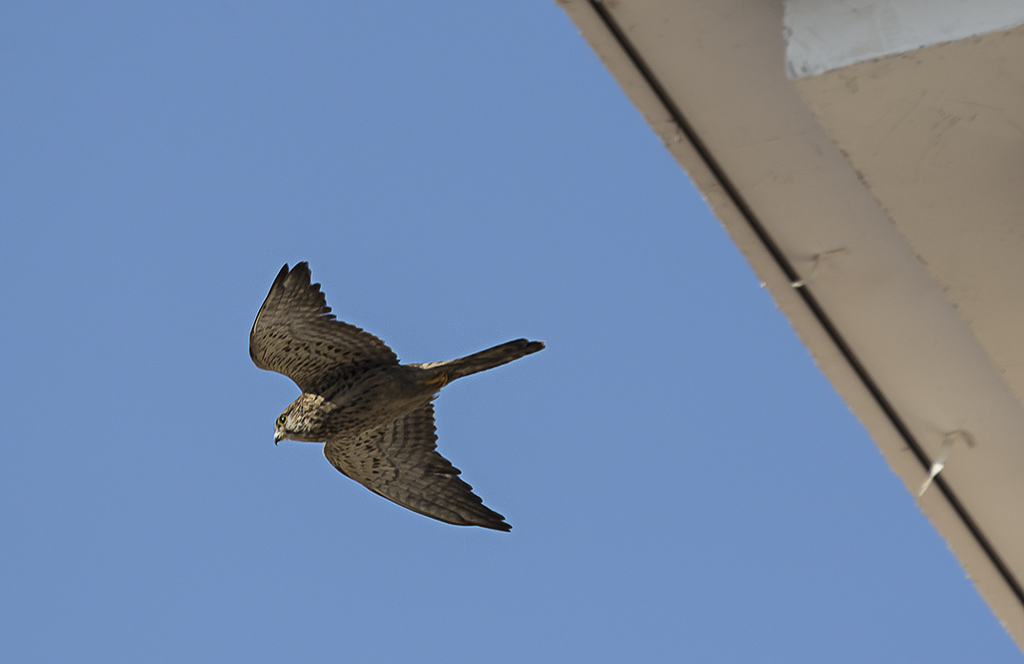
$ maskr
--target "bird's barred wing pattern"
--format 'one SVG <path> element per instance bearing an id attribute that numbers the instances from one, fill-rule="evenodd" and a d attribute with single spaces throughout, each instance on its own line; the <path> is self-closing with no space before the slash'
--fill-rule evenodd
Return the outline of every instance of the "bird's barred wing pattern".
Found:
<path id="1" fill-rule="evenodd" d="M 371 367 L 399 363 L 396 355 L 380 339 L 356 327 L 335 319 L 318 284 L 311 284 L 311 276 L 307 262 L 301 262 L 289 271 L 287 263 L 282 269 L 273 284 L 256 318 L 250 333 L 250 356 L 259 368 L 281 373 L 291 378 L 303 392 L 322 394 L 327 389 L 343 389 L 352 377 Z"/>
<path id="2" fill-rule="evenodd" d="M 472 492 L 472 487 L 459 478 L 460 471 L 437 452 L 433 407 L 430 403 L 402 418 L 354 438 L 330 440 L 324 446 L 324 455 L 339 471 L 389 500 L 418 513 L 455 525 L 473 525 L 504 531 L 512 529 L 503 516 L 484 506 L 481 499 Z"/>

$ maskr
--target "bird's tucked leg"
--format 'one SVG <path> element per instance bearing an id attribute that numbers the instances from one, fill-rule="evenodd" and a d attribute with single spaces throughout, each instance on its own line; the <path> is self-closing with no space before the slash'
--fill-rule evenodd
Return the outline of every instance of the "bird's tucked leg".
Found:
<path id="1" fill-rule="evenodd" d="M 436 375 L 427 379 L 424 384 L 432 387 L 436 387 L 438 390 L 445 386 L 449 381 L 448 372 L 441 372 Z"/>

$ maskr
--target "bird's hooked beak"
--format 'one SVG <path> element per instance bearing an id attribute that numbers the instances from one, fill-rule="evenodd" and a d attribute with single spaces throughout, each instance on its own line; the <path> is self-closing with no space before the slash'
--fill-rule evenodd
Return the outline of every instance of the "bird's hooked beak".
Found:
<path id="1" fill-rule="evenodd" d="M 274 439 L 275 447 L 279 442 L 285 438 L 285 436 L 283 432 L 279 431 L 275 431 L 274 435 Z"/>

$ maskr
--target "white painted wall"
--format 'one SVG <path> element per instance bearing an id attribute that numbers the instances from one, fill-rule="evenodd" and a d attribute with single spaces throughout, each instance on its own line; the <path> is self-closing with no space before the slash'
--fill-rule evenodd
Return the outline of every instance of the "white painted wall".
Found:
<path id="1" fill-rule="evenodd" d="M 958 40 L 976 35 L 1008 29 L 1024 23 L 1024 0 L 784 0 L 784 20 L 787 45 L 787 72 L 791 79 L 818 74 L 866 60 L 909 51 L 934 44 Z"/>

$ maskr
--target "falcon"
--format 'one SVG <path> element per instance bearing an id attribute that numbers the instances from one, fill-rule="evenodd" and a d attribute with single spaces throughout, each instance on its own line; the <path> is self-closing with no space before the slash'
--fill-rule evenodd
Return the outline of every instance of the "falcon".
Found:
<path id="1" fill-rule="evenodd" d="M 499 513 L 485 507 L 470 485 L 459 478 L 460 471 L 436 451 L 436 432 L 432 402 L 443 387 L 454 380 L 507 363 L 543 349 L 544 342 L 517 339 L 459 359 L 419 364 L 400 364 L 394 352 L 378 338 L 358 327 L 336 320 L 318 283 L 311 283 L 311 273 L 305 261 L 290 269 L 286 263 L 273 283 L 250 331 L 250 356 L 257 367 L 284 374 L 295 382 L 303 393 L 283 411 L 275 423 L 274 444 L 284 440 L 324 443 L 323 454 L 338 471 L 383 497 L 413 511 L 447 523 L 508 531 L 512 528 Z"/>

